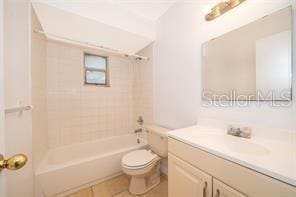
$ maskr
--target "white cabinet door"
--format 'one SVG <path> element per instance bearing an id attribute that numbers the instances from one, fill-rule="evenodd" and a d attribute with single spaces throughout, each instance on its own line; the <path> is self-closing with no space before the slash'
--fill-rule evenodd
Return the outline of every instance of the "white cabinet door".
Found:
<path id="1" fill-rule="evenodd" d="M 213 197 L 246 197 L 246 196 L 230 187 L 214 178 L 213 179 Z"/>
<path id="2" fill-rule="evenodd" d="M 171 154 L 169 154 L 169 191 L 169 197 L 212 197 L 212 177 L 182 160 L 178 158 Z"/>

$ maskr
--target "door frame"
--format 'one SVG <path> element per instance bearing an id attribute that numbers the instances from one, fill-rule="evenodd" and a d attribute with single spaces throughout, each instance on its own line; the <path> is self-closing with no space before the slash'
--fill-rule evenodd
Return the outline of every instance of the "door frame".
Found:
<path id="1" fill-rule="evenodd" d="M 4 133 L 5 125 L 4 127 L 5 120 L 4 115 L 5 117 L 4 110 L 4 97 L 5 99 L 4 92 L 4 59 L 4 32 L 4 0 L 0 0 L 0 154 L 4 154 L 5 152 L 5 131 Z M 4 175 L 0 173 L 0 196 L 4 196 L 6 195 L 5 188 L 5 179 Z"/>

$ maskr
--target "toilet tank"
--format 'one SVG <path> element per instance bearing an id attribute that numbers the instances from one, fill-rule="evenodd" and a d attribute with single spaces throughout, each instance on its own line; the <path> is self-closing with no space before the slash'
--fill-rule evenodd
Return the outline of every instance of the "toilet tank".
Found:
<path id="1" fill-rule="evenodd" d="M 164 158 L 167 157 L 168 153 L 168 137 L 167 139 L 169 129 L 155 125 L 148 125 L 150 126 L 146 126 L 147 136 L 148 143 L 151 150 L 159 156 Z"/>

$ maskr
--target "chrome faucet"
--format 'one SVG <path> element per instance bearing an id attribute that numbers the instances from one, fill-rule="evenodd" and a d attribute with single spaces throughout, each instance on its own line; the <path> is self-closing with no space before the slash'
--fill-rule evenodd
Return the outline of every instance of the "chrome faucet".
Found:
<path id="1" fill-rule="evenodd" d="M 142 128 L 141 128 L 134 130 L 134 133 L 141 133 L 142 132 Z"/>
<path id="2" fill-rule="evenodd" d="M 241 128 L 237 127 L 229 126 L 227 133 L 227 134 L 232 135 L 237 137 L 250 138 L 251 138 L 251 129 L 248 127 L 243 127 Z"/>

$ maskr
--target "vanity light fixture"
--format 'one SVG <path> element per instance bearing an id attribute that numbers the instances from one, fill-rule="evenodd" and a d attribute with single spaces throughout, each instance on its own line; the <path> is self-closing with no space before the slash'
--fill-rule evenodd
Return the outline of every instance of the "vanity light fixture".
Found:
<path id="1" fill-rule="evenodd" d="M 239 5 L 246 0 L 224 0 L 216 5 L 210 10 L 212 11 L 205 16 L 206 21 L 210 21 L 213 20 L 218 17 L 235 7 Z"/>

